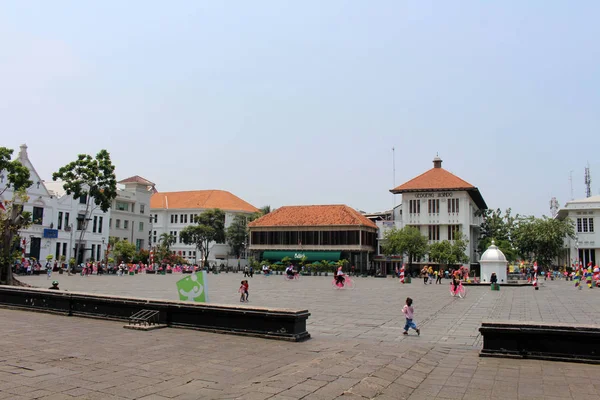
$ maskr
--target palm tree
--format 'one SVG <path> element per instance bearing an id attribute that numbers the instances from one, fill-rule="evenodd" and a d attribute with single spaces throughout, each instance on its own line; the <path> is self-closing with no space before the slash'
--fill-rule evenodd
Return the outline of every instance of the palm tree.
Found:
<path id="1" fill-rule="evenodd" d="M 269 214 L 271 212 L 271 208 L 270 205 L 266 205 L 262 207 L 261 207 L 259 211 L 263 215 Z"/>
<path id="2" fill-rule="evenodd" d="M 175 238 L 174 236 L 170 234 L 165 232 L 160 235 L 159 239 L 159 243 L 161 243 L 165 248 L 167 252 L 170 250 L 170 246 L 175 243 Z"/>

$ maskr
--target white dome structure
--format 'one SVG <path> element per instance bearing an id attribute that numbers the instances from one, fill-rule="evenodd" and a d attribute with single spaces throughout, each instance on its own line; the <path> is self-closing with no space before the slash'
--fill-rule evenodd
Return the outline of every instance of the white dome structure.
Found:
<path id="1" fill-rule="evenodd" d="M 498 283 L 503 284 L 507 282 L 507 266 L 508 262 L 502 251 L 496 246 L 494 241 L 492 239 L 492 243 L 482 255 L 479 262 L 481 266 L 481 282 L 489 283 L 492 273 L 496 273 Z"/>

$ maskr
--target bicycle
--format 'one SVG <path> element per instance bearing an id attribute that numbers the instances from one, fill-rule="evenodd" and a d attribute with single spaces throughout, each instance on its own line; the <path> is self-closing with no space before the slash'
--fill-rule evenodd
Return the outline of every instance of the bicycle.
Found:
<path id="1" fill-rule="evenodd" d="M 459 284 L 455 292 L 454 287 L 454 286 L 452 282 L 450 282 L 450 294 L 454 297 L 458 295 L 461 298 L 465 298 L 466 296 L 466 289 L 462 284 L 462 282 L 459 282 Z"/>
<path id="2" fill-rule="evenodd" d="M 348 275 L 344 275 L 344 282 L 342 283 L 337 283 L 337 280 L 335 276 L 333 280 L 332 281 L 332 288 L 335 289 L 353 289 L 355 288 L 355 284 L 353 280 Z"/>
<path id="3" fill-rule="evenodd" d="M 295 273 L 294 275 L 290 277 L 288 274 L 284 274 L 283 277 L 285 281 L 292 281 L 296 280 L 296 281 L 300 279 L 300 277 L 299 273 Z"/>

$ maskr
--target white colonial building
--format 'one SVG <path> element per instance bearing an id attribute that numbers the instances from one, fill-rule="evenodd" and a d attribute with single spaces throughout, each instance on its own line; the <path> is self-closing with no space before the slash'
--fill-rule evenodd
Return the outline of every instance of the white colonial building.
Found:
<path id="1" fill-rule="evenodd" d="M 21 145 L 18 160 L 30 171 L 30 179 L 34 184 L 27 190 L 28 200 L 24 207 L 24 211 L 32 212 L 32 225 L 20 232 L 20 246 L 25 248 L 25 257 L 34 258 L 44 264 L 47 256 L 52 255 L 54 260 L 60 260 L 63 255 L 66 262 L 75 255 L 75 251 L 78 247 L 81 230 L 84 220 L 85 205 L 70 195 L 66 195 L 61 182 L 44 182 L 29 159 L 26 145 Z M 108 242 L 108 214 L 98 209 L 88 214 L 89 224 L 81 244 L 85 250 L 80 256 L 80 262 L 101 257 L 103 244 Z M 0 193 L 5 188 L 6 180 L 5 172 L 0 172 Z M 11 200 L 13 196 L 12 190 L 5 190 L 0 200 Z"/>
<path id="2" fill-rule="evenodd" d="M 134 176 L 117 182 L 124 187 L 117 189 L 117 196 L 112 205 L 109 223 L 110 232 L 110 236 L 121 240 L 125 240 L 135 244 L 138 251 L 141 249 L 149 249 L 150 236 L 152 229 L 150 214 L 150 201 L 153 194 L 156 193 L 155 184 L 139 176 Z"/>
<path id="3" fill-rule="evenodd" d="M 460 231 L 468 243 L 467 254 L 472 265 L 478 262 L 480 256 L 476 253 L 482 219 L 477 212 L 488 208 L 478 188 L 442 168 L 442 160 L 437 156 L 433 161 L 433 168 L 397 187 L 391 190 L 392 194 L 402 194 L 401 205 L 394 208 L 391 221 L 386 213 L 385 218 L 372 218 L 379 227 L 378 240 L 382 243 L 385 232 L 394 227 L 400 229 L 406 226 L 413 226 L 429 239 L 430 244 L 439 241 L 454 239 L 455 232 Z M 389 273 L 408 260 L 387 258 L 381 254 L 381 246 L 378 247 L 378 255 L 374 260 L 378 273 Z M 412 264 L 433 264 L 426 258 L 419 260 L 413 260 Z"/>
<path id="4" fill-rule="evenodd" d="M 569 201 L 558 213 L 558 218 L 562 220 L 568 218 L 574 222 L 576 238 L 566 238 L 567 253 L 564 259 L 560 260 L 560 264 L 576 264 L 580 262 L 586 265 L 591 262 L 593 266 L 597 265 L 600 254 L 600 228 L 595 222 L 595 217 L 600 215 L 600 195 Z"/>
<path id="5" fill-rule="evenodd" d="M 202 255 L 197 253 L 195 246 L 183 244 L 180 234 L 181 230 L 187 226 L 193 225 L 196 217 L 206 210 L 217 208 L 225 212 L 225 228 L 229 227 L 237 214 L 250 215 L 258 211 L 257 208 L 229 192 L 220 190 L 199 190 L 197 191 L 167 192 L 160 192 L 152 195 L 150 208 L 152 225 L 151 240 L 152 248 L 159 245 L 161 235 L 165 233 L 172 235 L 175 239 L 175 243 L 170 247 L 171 251 L 186 259 L 191 263 L 196 263 L 202 260 Z M 212 243 L 209 252 L 209 261 L 216 262 L 217 260 L 224 261 L 228 260 L 230 248 L 227 244 Z"/>

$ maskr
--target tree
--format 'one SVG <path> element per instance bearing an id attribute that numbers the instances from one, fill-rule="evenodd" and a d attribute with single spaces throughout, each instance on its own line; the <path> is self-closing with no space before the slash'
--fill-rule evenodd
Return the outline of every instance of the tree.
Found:
<path id="1" fill-rule="evenodd" d="M 478 215 L 482 216 L 483 220 L 480 226 L 480 235 L 478 245 L 478 250 L 479 254 L 483 254 L 491 244 L 493 239 L 495 243 L 504 254 L 509 262 L 514 261 L 517 257 L 512 238 L 514 230 L 516 226 L 516 221 L 520 218 L 518 214 L 515 216 L 510 215 L 512 211 L 509 207 L 503 215 L 500 209 L 493 210 L 487 209 L 478 212 Z"/>
<path id="2" fill-rule="evenodd" d="M 239 214 L 234 217 L 234 218 L 230 226 L 226 230 L 227 242 L 231 248 L 232 252 L 236 257 L 236 258 L 240 258 L 243 251 L 247 242 L 248 234 L 247 224 L 248 216 Z"/>
<path id="3" fill-rule="evenodd" d="M 537 218 L 531 216 L 527 217 L 521 217 L 517 222 L 513 239 L 515 246 L 520 254 L 526 258 L 532 258 L 536 261 L 543 267 L 548 267 L 552 266 L 552 262 L 559 256 L 564 247 L 565 239 L 575 237 L 573 222 L 569 219 L 561 220 L 547 217 Z"/>
<path id="4" fill-rule="evenodd" d="M 446 265 L 453 264 L 454 258 L 452 245 L 447 239 L 442 241 L 436 242 L 430 245 L 429 250 L 429 259 L 442 265 Z"/>
<path id="5" fill-rule="evenodd" d="M 133 262 L 136 263 L 148 264 L 149 260 L 149 251 L 145 249 L 139 249 L 133 257 Z"/>
<path id="6" fill-rule="evenodd" d="M 412 265 L 412 259 L 420 259 L 428 252 L 428 239 L 420 233 L 419 229 L 410 226 L 406 226 L 401 229 L 394 228 L 385 232 L 384 238 L 383 253 L 386 255 L 408 255 L 409 265 Z"/>
<path id="7" fill-rule="evenodd" d="M 111 161 L 109 153 L 105 150 L 101 150 L 94 159 L 89 155 L 82 154 L 78 155 L 77 160 L 73 161 L 59 169 L 52 177 L 54 181 L 60 180 L 64 181 L 63 187 L 68 195 L 72 195 L 76 199 L 85 199 L 86 208 L 82 219 L 78 219 L 78 223 L 80 230 L 78 250 L 78 258 L 81 258 L 84 250 L 83 241 L 91 215 L 98 207 L 104 212 L 108 211 L 117 195 L 117 186 L 116 177 L 114 172 L 115 168 Z"/>
<path id="8" fill-rule="evenodd" d="M 196 218 L 197 225 L 191 225 L 186 227 L 181 231 L 180 236 L 185 244 L 196 246 L 197 250 L 201 253 L 203 261 L 203 266 L 206 268 L 210 250 L 209 246 L 211 242 L 222 243 L 225 241 L 225 230 L 224 226 L 225 220 L 225 215 L 223 211 L 219 209 L 212 209 L 204 212 Z"/>
<path id="9" fill-rule="evenodd" d="M 128 263 L 132 260 L 136 253 L 136 245 L 126 240 L 119 240 L 115 245 L 113 252 L 118 262 L 123 262 Z"/>
<path id="10" fill-rule="evenodd" d="M 270 205 L 265 205 L 259 209 L 260 216 L 268 214 L 272 211 Z"/>
<path id="11" fill-rule="evenodd" d="M 13 199 L 0 204 L 0 238 L 1 242 L 0 251 L 0 284 L 13 285 L 12 264 L 14 261 L 14 252 L 19 238 L 18 233 L 20 230 L 29 226 L 31 219 L 31 213 L 23 211 L 23 205 L 28 199 L 26 191 L 33 183 L 30 179 L 30 171 L 17 160 L 11 160 L 13 152 L 13 150 L 4 147 L 0 147 L 0 173 L 4 174 L 5 183 L 3 188 L 0 191 L 0 196 L 10 189 L 13 193 Z"/>
<path id="12" fill-rule="evenodd" d="M 171 245 L 175 244 L 176 240 L 174 236 L 169 233 L 165 233 L 160 234 L 159 240 L 158 240 L 161 245 L 164 246 L 167 251 L 169 251 L 171 246 Z"/>

